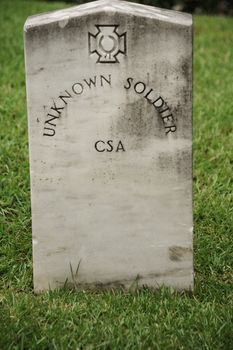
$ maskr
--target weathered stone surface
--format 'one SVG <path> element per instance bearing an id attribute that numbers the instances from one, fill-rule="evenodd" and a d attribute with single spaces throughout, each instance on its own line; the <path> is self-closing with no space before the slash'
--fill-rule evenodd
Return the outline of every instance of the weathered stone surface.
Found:
<path id="1" fill-rule="evenodd" d="M 30 17 L 25 24 L 25 48 L 30 146 L 34 280 L 35 291 L 62 286 L 67 279 L 81 287 L 107 287 L 122 286 L 128 288 L 137 280 L 137 284 L 157 287 L 163 284 L 181 289 L 193 289 L 192 238 L 192 69 L 192 19 L 190 15 L 126 2 L 103 0 L 51 13 Z M 79 264 L 78 275 L 74 275 Z"/>

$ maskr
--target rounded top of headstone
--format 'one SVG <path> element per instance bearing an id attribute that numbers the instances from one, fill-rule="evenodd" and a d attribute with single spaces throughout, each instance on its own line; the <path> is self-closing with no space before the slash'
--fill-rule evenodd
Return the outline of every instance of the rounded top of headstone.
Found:
<path id="1" fill-rule="evenodd" d="M 31 16 L 27 19 L 24 27 L 25 33 L 32 28 L 58 22 L 61 27 L 66 25 L 70 18 L 80 17 L 86 15 L 90 15 L 95 14 L 101 12 L 109 12 L 127 14 L 133 16 L 141 17 L 145 17 L 184 26 L 192 26 L 192 16 L 189 14 L 171 10 L 162 9 L 155 7 L 133 3 L 117 0 L 99 0 L 76 6 L 60 10 L 42 14 Z"/>

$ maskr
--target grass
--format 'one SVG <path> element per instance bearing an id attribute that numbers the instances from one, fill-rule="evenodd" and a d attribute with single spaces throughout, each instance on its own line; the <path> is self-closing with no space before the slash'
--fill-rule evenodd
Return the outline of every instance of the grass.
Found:
<path id="1" fill-rule="evenodd" d="M 180 294 L 171 289 L 163 288 L 154 293 L 147 289 L 130 293 L 112 291 L 99 293 L 87 292 L 78 292 L 67 289 L 44 293 L 35 297 L 32 287 L 31 223 L 26 108 L 22 28 L 25 20 L 28 15 L 64 7 L 62 3 L 47 3 L 40 1 L 0 0 L 0 123 L 1 151 L 0 172 L 1 176 L 0 199 L 1 220 L 0 227 L 0 349 L 159 349 L 233 349 L 233 250 L 232 246 L 233 210 L 232 200 L 233 140 L 233 19 L 221 17 L 195 17 L 194 46 L 194 214 L 195 232 L 194 239 L 195 291 L 193 295 Z"/>

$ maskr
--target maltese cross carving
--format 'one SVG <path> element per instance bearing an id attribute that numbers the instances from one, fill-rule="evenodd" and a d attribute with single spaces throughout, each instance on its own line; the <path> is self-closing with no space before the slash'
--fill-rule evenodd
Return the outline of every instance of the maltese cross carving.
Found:
<path id="1" fill-rule="evenodd" d="M 123 34 L 118 34 L 118 29 L 119 25 L 96 25 L 98 32 L 95 34 L 88 32 L 88 46 L 90 55 L 96 54 L 98 57 L 96 63 L 119 63 L 118 56 L 119 54 L 126 55 L 126 32 L 122 33 Z"/>

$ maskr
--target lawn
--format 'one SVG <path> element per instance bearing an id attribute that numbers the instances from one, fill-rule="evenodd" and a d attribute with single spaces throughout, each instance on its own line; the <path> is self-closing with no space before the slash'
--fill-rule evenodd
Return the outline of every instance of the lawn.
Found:
<path id="1" fill-rule="evenodd" d="M 233 349 L 233 202 L 232 197 L 233 179 L 233 18 L 198 16 L 194 18 L 194 167 L 194 246 L 195 290 L 192 295 L 178 293 L 171 289 L 163 288 L 155 292 L 146 289 L 129 293 L 121 291 L 97 292 L 79 292 L 66 289 L 34 295 L 32 283 L 31 224 L 29 180 L 28 145 L 22 27 L 28 15 L 65 7 L 63 3 L 46 3 L 42 1 L 0 0 L 0 135 L 1 139 L 0 158 L 0 208 L 1 212 L 0 223 L 0 349 L 165 349 Z"/>

